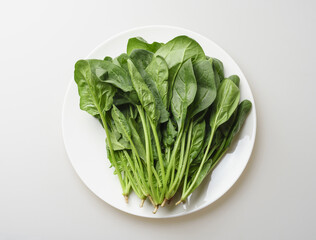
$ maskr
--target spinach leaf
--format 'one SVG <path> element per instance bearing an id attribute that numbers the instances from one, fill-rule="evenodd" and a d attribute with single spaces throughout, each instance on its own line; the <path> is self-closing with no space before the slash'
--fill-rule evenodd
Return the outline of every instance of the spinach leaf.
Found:
<path id="1" fill-rule="evenodd" d="M 166 128 L 164 128 L 162 133 L 163 135 L 163 143 L 165 147 L 171 147 L 175 140 L 176 135 L 177 137 L 177 132 L 171 120 L 169 119 L 167 123 Z"/>
<path id="2" fill-rule="evenodd" d="M 237 108 L 240 97 L 240 93 L 238 87 L 229 79 L 225 79 L 221 84 L 218 91 L 216 99 L 214 103 L 214 107 L 212 108 L 210 120 L 210 125 L 214 131 L 222 124 L 228 120 L 235 110 Z"/>
<path id="3" fill-rule="evenodd" d="M 131 130 L 127 120 L 122 112 L 114 105 L 113 105 L 111 113 L 113 119 L 117 130 L 120 133 L 128 140 L 132 139 L 131 138 Z"/>
<path id="4" fill-rule="evenodd" d="M 240 78 L 236 75 L 232 75 L 228 77 L 230 79 L 234 82 L 237 87 L 239 87 L 240 82 Z"/>
<path id="5" fill-rule="evenodd" d="M 128 74 L 123 68 L 116 65 L 108 61 L 104 61 L 102 65 L 104 73 L 100 76 L 104 82 L 110 83 L 111 84 L 125 92 L 129 92 L 133 90 L 132 84 L 130 78 Z"/>
<path id="6" fill-rule="evenodd" d="M 190 114 L 190 118 L 194 116 L 198 113 L 206 109 L 212 104 L 216 97 L 216 89 L 215 78 L 211 63 L 207 60 L 203 60 L 193 65 L 194 72 L 197 83 L 197 90 L 196 95 L 193 102 L 190 106 L 189 110 Z"/>
<path id="7" fill-rule="evenodd" d="M 191 148 L 190 147 L 189 159 L 191 163 L 197 156 L 200 152 L 203 146 L 205 133 L 205 125 L 206 127 L 205 121 L 203 121 L 199 123 L 195 125 L 194 125 L 192 133 Z"/>
<path id="8" fill-rule="evenodd" d="M 156 85 L 159 94 L 165 107 L 167 107 L 167 102 L 168 82 L 168 66 L 166 62 L 162 57 L 158 56 L 157 56 L 152 59 L 151 63 L 147 66 L 146 71 L 149 75 L 154 81 Z"/>
<path id="9" fill-rule="evenodd" d="M 109 136 L 107 136 L 106 141 L 107 145 L 109 145 L 108 140 L 108 138 L 110 138 L 112 143 L 113 150 L 116 151 L 127 149 L 131 149 L 130 143 L 125 139 L 120 136 L 122 135 L 115 130 L 113 132 L 111 131 L 109 132 Z"/>
<path id="10" fill-rule="evenodd" d="M 182 64 L 189 59 L 194 63 L 205 59 L 205 54 L 201 46 L 193 39 L 186 36 L 178 36 L 165 44 L 160 48 L 158 50 L 155 54 L 155 56 L 160 56 L 165 59 L 169 69 L 169 90 L 167 96 L 168 100 L 167 104 L 167 108 L 169 108 L 172 96 L 174 81 Z"/>
<path id="11" fill-rule="evenodd" d="M 197 90 L 197 85 L 194 73 L 192 63 L 190 58 L 182 65 L 176 78 L 173 90 L 172 101 L 171 106 L 171 110 L 176 121 L 178 125 L 178 132 L 184 127 L 184 123 L 186 118 L 188 106 L 192 103 L 195 97 Z"/>
<path id="12" fill-rule="evenodd" d="M 222 82 L 224 79 L 224 70 L 223 63 L 219 60 L 215 58 L 213 58 L 213 63 L 214 69 L 217 73 L 219 77 L 220 82 Z"/>
<path id="13" fill-rule="evenodd" d="M 108 56 L 107 55 L 104 59 L 104 61 L 108 61 L 112 62 L 112 57 Z"/>
<path id="14" fill-rule="evenodd" d="M 136 49 L 131 53 L 130 58 L 133 62 L 138 71 L 152 93 L 155 99 L 156 105 L 160 113 L 160 117 L 159 122 L 162 123 L 168 121 L 169 117 L 169 112 L 167 111 L 162 99 L 161 95 L 159 93 L 159 89 L 156 81 L 154 81 L 150 74 L 146 71 L 146 68 L 152 63 L 155 58 L 153 57 L 153 53 L 150 52 L 145 50 L 140 49 Z M 168 72 L 168 69 L 164 69 L 167 70 Z"/>
<path id="15" fill-rule="evenodd" d="M 234 124 L 231 130 L 229 135 L 228 135 L 225 147 L 228 148 L 230 145 L 232 141 L 235 136 L 239 132 L 249 113 L 252 107 L 252 103 L 248 100 L 243 100 L 239 105 L 237 109 L 236 119 Z"/>
<path id="16" fill-rule="evenodd" d="M 140 101 L 147 114 L 154 123 L 157 124 L 160 118 L 160 113 L 158 109 L 156 108 L 156 104 L 154 96 L 150 90 L 141 76 L 139 72 L 133 63 L 129 58 L 128 61 L 128 67 L 132 82 L 132 83 Z"/>
<path id="17" fill-rule="evenodd" d="M 129 57 L 132 61 L 137 69 L 141 74 L 144 72 L 147 67 L 151 62 L 153 58 L 154 54 L 151 52 L 146 50 L 140 49 L 137 49 L 133 50 Z"/>
<path id="18" fill-rule="evenodd" d="M 113 58 L 113 63 L 116 64 L 116 65 L 122 67 L 128 74 L 127 59 L 129 59 L 129 56 L 127 54 L 123 53 L 117 57 L 114 60 Z"/>
<path id="19" fill-rule="evenodd" d="M 101 80 L 98 76 L 99 76 L 105 73 L 105 66 L 106 62 L 102 60 L 79 60 L 75 66 L 75 70 L 74 77 L 75 75 L 75 80 L 78 86 L 78 90 L 80 98 L 80 108 L 85 111 L 94 116 L 101 115 L 105 115 L 105 112 L 111 108 L 113 101 L 113 97 L 115 93 L 115 88 L 109 84 Z"/>
<path id="20" fill-rule="evenodd" d="M 129 118 L 128 120 L 131 131 L 132 142 L 133 141 L 135 145 L 135 146 L 140 158 L 142 158 L 145 162 L 146 156 L 146 154 L 144 144 L 144 137 L 141 135 L 140 134 L 144 131 L 142 130 L 138 130 L 138 127 L 136 122 L 133 118 Z M 141 128 L 140 126 L 139 128 Z"/>
<path id="21" fill-rule="evenodd" d="M 150 44 L 147 41 L 140 37 L 129 38 L 127 45 L 127 54 L 130 55 L 133 50 L 138 49 L 142 49 L 150 51 L 154 53 L 163 45 L 163 43 L 155 42 L 154 42 Z"/>

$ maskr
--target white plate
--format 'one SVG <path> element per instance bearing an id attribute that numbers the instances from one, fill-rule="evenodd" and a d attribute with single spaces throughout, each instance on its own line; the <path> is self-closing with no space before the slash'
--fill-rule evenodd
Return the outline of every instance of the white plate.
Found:
<path id="1" fill-rule="evenodd" d="M 182 204 L 175 207 L 173 202 L 169 206 L 159 209 L 155 216 L 152 212 L 153 208 L 149 201 L 146 202 L 143 208 L 139 208 L 140 201 L 134 193 L 130 194 L 129 203 L 126 204 L 121 193 L 121 188 L 117 176 L 113 175 L 113 168 L 109 168 L 110 164 L 107 158 L 105 146 L 105 133 L 98 121 L 79 108 L 79 98 L 76 85 L 73 79 L 72 79 L 65 97 L 62 122 L 64 143 L 70 160 L 74 168 L 79 176 L 89 189 L 99 197 L 112 206 L 125 212 L 140 216 L 152 218 L 169 218 L 188 214 L 204 208 L 222 196 L 236 181 L 243 171 L 250 157 L 254 145 L 256 130 L 256 113 L 253 96 L 247 81 L 243 73 L 233 59 L 222 49 L 212 41 L 198 34 L 188 30 L 167 26 L 149 26 L 130 30 L 117 35 L 104 42 L 88 55 L 87 58 L 103 59 L 105 55 L 114 57 L 126 51 L 127 40 L 132 37 L 141 36 L 149 42 L 156 41 L 165 42 L 179 35 L 186 35 L 196 40 L 202 47 L 208 56 L 215 57 L 219 59 L 223 62 L 225 70 L 225 77 L 236 73 L 240 78 L 241 99 L 249 99 L 253 104 L 251 112 L 237 139 L 231 147 L 230 150 L 220 162 L 211 175 L 207 177 L 200 187 L 190 196 L 186 204 Z"/>

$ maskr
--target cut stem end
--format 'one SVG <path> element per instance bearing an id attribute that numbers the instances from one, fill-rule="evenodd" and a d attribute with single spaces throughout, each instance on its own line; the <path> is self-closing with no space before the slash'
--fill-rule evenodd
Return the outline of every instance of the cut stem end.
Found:
<path id="1" fill-rule="evenodd" d="M 153 215 L 154 213 L 155 215 L 158 210 L 159 206 L 157 205 L 155 205 L 155 207 L 153 211 Z"/>
<path id="2" fill-rule="evenodd" d="M 168 200 L 166 199 L 168 198 L 164 198 L 164 200 L 161 205 L 161 207 L 164 207 Z"/>
<path id="3" fill-rule="evenodd" d="M 142 199 L 141 203 L 140 204 L 140 208 L 142 208 L 144 204 L 145 200 L 146 199 Z"/>

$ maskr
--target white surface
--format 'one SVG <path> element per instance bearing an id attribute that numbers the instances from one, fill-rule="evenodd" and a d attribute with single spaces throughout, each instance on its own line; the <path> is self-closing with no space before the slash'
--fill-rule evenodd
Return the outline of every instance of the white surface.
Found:
<path id="1" fill-rule="evenodd" d="M 256 130 L 256 111 L 253 97 L 248 82 L 238 66 L 225 51 L 208 39 L 194 32 L 179 28 L 164 26 L 148 26 L 127 31 L 112 37 L 100 45 L 89 54 L 87 58 L 92 59 L 102 59 L 106 56 L 112 56 L 113 58 L 125 51 L 128 38 L 140 36 L 149 41 L 167 42 L 177 36 L 182 35 L 186 35 L 196 40 L 202 47 L 206 55 L 221 59 L 225 67 L 225 76 L 236 74 L 240 77 L 241 100 L 248 99 L 253 103 L 252 109 L 237 139 L 223 159 L 221 160 L 216 168 L 194 192 L 188 199 L 187 202 L 176 207 L 174 205 L 178 199 L 172 202 L 164 208 L 160 208 L 156 214 L 152 213 L 153 208 L 148 199 L 143 208 L 139 207 L 140 199 L 134 194 L 130 194 L 128 204 L 123 200 L 122 191 L 117 176 L 113 175 L 113 168 L 110 168 L 110 163 L 107 159 L 105 145 L 105 134 L 99 122 L 88 114 L 79 109 L 79 102 L 78 89 L 76 83 L 72 79 L 65 98 L 62 123 L 64 140 L 67 153 L 74 168 L 87 187 L 99 197 L 112 206 L 123 211 L 134 215 L 152 218 L 167 218 L 186 215 L 201 209 L 212 203 L 222 196 L 237 180 L 245 168 L 251 154 L 255 140 Z"/>
<path id="2" fill-rule="evenodd" d="M 1 111 L 0 126 L 0 239 L 120 239 L 235 239 L 314 239 L 316 235 L 315 221 L 316 183 L 315 128 L 316 116 L 315 111 L 316 77 L 315 58 L 316 54 L 315 1 L 168 1 L 164 0 L 151 4 L 147 1 L 52 1 L 1 1 L 0 6 L 0 68 L 1 78 L 0 107 Z M 258 121 L 256 142 L 252 156 L 241 178 L 223 197 L 205 209 L 186 216 L 172 219 L 144 219 L 120 212 L 103 202 L 87 189 L 73 170 L 64 149 L 61 131 L 61 111 L 63 100 L 76 59 L 85 57 L 93 47 L 115 34 L 133 27 L 153 24 L 164 24 L 175 25 L 193 30 L 215 41 L 234 58 L 245 74 L 255 97 Z"/>

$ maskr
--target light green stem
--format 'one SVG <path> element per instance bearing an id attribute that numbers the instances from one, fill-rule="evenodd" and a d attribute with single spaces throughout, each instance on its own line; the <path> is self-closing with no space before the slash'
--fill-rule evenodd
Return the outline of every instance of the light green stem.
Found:
<path id="1" fill-rule="evenodd" d="M 198 170 L 197 175 L 196 173 L 195 177 L 190 186 L 184 195 L 184 196 L 181 197 L 182 200 L 186 199 L 187 197 L 191 192 L 194 187 L 195 184 L 198 178 L 200 173 L 207 158 L 208 153 L 211 145 L 214 134 L 216 129 L 214 127 L 211 131 L 211 134 L 209 142 L 205 153 L 204 154 L 203 158 Z"/>

